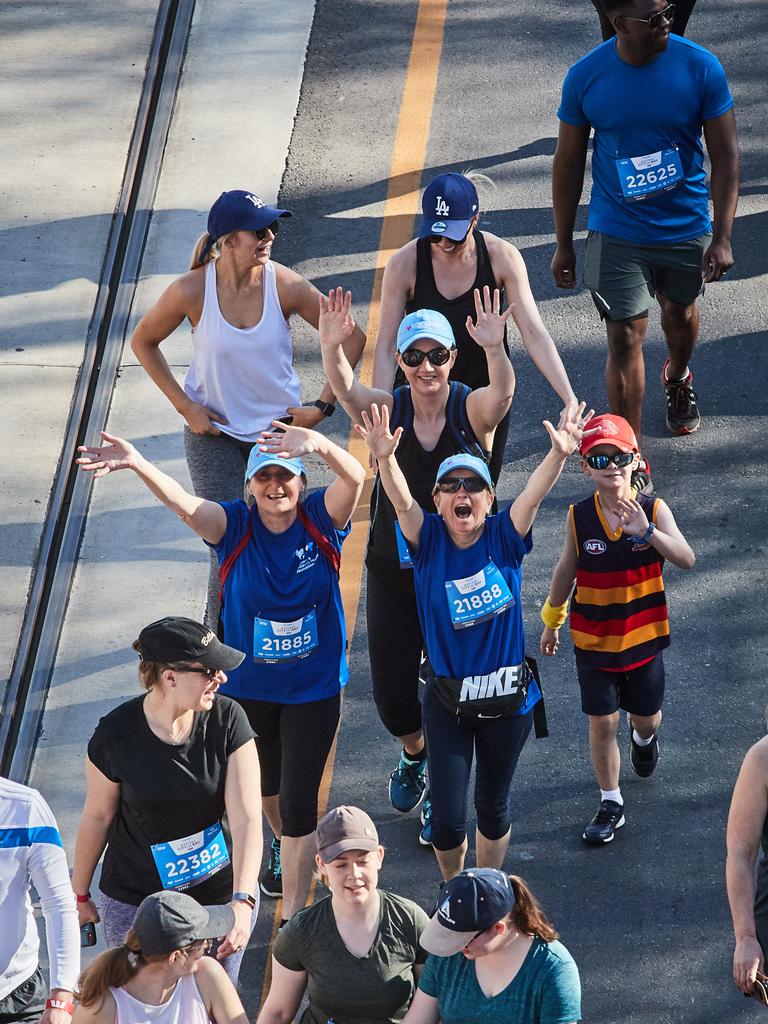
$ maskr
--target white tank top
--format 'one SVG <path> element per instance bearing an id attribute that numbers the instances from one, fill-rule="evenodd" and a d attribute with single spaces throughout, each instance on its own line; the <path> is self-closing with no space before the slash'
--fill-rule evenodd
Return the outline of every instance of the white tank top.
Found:
<path id="1" fill-rule="evenodd" d="M 193 400 L 226 417 L 228 424 L 215 423 L 222 431 L 239 440 L 254 442 L 262 431 L 270 427 L 273 419 L 284 416 L 288 407 L 300 405 L 300 382 L 292 364 L 293 349 L 290 329 L 280 306 L 274 265 L 269 260 L 264 266 L 263 289 L 263 311 L 260 321 L 252 328 L 242 329 L 232 326 L 220 313 L 216 287 L 216 260 L 206 264 L 204 305 L 200 321 L 192 330 L 193 352 L 184 387 L 185 393 Z"/>
<path id="2" fill-rule="evenodd" d="M 116 1002 L 116 1024 L 210 1024 L 210 1018 L 208 1014 L 193 975 L 186 975 L 179 980 L 171 997 L 167 1002 L 159 1006 L 147 1005 L 134 998 L 124 988 L 109 988 Z"/>

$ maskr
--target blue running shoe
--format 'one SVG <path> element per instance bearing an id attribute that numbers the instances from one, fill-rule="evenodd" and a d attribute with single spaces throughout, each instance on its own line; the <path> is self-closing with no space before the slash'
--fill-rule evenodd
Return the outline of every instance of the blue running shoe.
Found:
<path id="1" fill-rule="evenodd" d="M 427 791 L 422 806 L 420 818 L 422 826 L 419 836 L 419 843 L 425 847 L 432 847 L 432 812 L 431 795 L 428 789 Z"/>
<path id="2" fill-rule="evenodd" d="M 397 769 L 391 774 L 389 784 L 389 799 L 393 807 L 400 812 L 407 813 L 419 805 L 424 797 L 426 789 L 427 758 L 421 761 L 411 760 L 403 749 L 400 756 L 400 760 Z"/>
<path id="3" fill-rule="evenodd" d="M 259 888 L 264 895 L 274 898 L 282 898 L 281 848 L 280 839 L 272 838 L 269 862 L 259 878 Z"/>

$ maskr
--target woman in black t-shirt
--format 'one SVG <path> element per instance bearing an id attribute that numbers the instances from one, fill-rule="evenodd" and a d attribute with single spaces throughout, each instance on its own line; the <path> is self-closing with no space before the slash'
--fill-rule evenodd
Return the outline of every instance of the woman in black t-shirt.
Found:
<path id="1" fill-rule="evenodd" d="M 235 982 L 257 904 L 257 881 L 262 849 L 259 771 L 253 732 L 240 705 L 216 692 L 226 680 L 225 672 L 238 666 L 244 654 L 221 643 L 209 628 L 190 619 L 170 617 L 146 626 L 133 646 L 140 655 L 139 676 L 147 694 L 125 702 L 101 719 L 88 745 L 86 800 L 77 835 L 72 883 L 77 899 L 80 924 L 101 919 L 88 891 L 98 859 L 106 849 L 100 882 L 102 920 L 108 946 L 121 945 L 141 901 L 159 888 L 186 892 L 203 905 L 232 903 L 236 924 L 218 947 L 217 957 Z M 227 828 L 221 823 L 226 812 Z"/>

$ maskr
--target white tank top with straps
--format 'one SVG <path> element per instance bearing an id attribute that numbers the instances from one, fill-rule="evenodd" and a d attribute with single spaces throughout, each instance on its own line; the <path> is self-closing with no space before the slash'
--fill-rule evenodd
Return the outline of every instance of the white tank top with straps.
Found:
<path id="1" fill-rule="evenodd" d="M 224 319 L 219 307 L 216 285 L 216 260 L 205 266 L 205 290 L 203 311 L 199 322 L 192 330 L 193 354 L 183 389 L 190 398 L 225 417 L 228 423 L 215 423 L 223 432 L 240 440 L 254 442 L 263 430 L 270 427 L 272 420 L 286 415 L 286 408 L 300 404 L 300 383 L 292 363 L 293 349 L 290 329 L 280 306 L 274 266 L 270 260 L 264 265 L 262 317 L 254 327 L 244 329 L 236 328 Z"/>
<path id="2" fill-rule="evenodd" d="M 194 975 L 186 975 L 179 980 L 171 997 L 167 1002 L 158 1006 L 145 1004 L 133 997 L 124 988 L 109 988 L 116 1002 L 116 1024 L 210 1024 L 210 1018 L 196 984 Z"/>

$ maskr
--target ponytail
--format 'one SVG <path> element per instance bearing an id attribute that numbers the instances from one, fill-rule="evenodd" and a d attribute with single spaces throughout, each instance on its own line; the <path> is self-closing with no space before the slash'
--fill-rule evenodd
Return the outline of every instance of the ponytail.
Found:
<path id="1" fill-rule="evenodd" d="M 99 1010 L 109 988 L 122 988 L 135 977 L 141 968 L 151 962 L 167 960 L 167 956 L 147 957 L 142 954 L 138 939 L 133 929 L 129 929 L 124 945 L 103 952 L 81 973 L 75 995 L 81 1004 L 86 1007 L 94 1006 Z"/>
<path id="2" fill-rule="evenodd" d="M 509 875 L 509 879 L 515 895 L 515 904 L 508 916 L 520 932 L 537 937 L 546 943 L 558 939 L 558 934 L 546 917 L 540 905 L 526 884 L 519 876 Z"/>
<path id="3" fill-rule="evenodd" d="M 225 242 L 237 232 L 232 231 L 216 238 L 207 232 L 203 233 L 196 242 L 193 250 L 189 269 L 193 270 L 212 261 L 220 256 Z"/>

